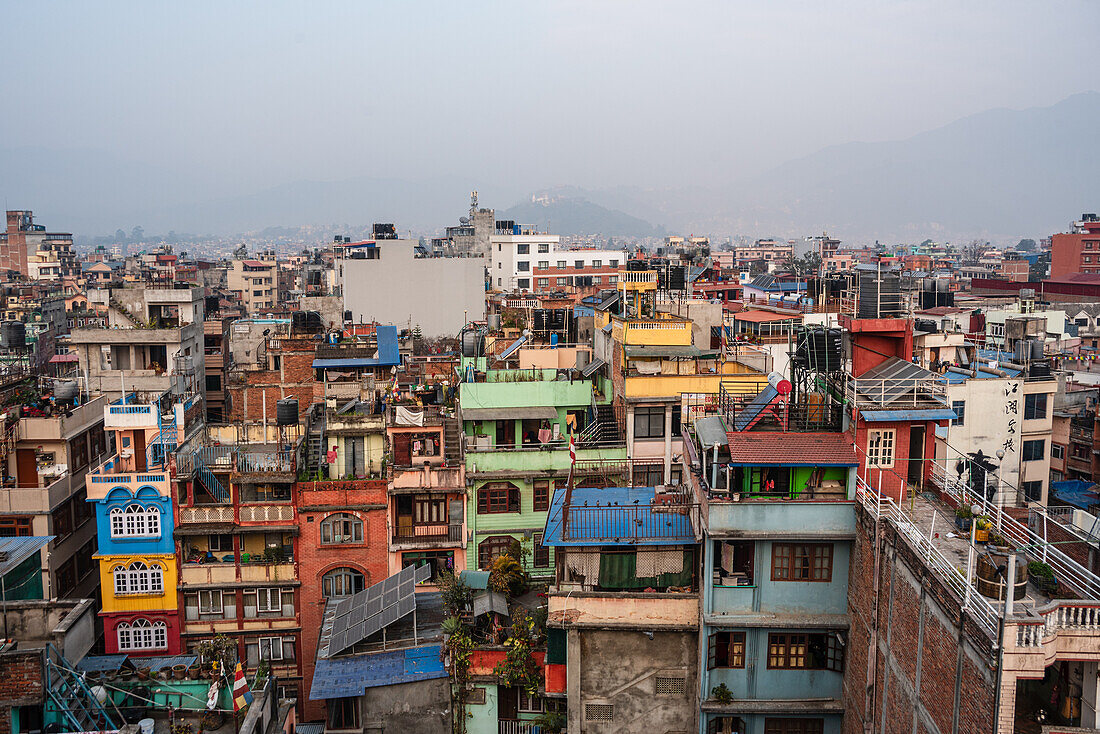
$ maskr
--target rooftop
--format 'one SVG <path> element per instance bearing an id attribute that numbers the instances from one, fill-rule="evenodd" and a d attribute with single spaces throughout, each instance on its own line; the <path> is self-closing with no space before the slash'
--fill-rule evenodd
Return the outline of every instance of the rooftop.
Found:
<path id="1" fill-rule="evenodd" d="M 625 487 L 591 488 L 575 487 L 556 490 L 549 510 L 543 544 L 551 546 L 596 546 L 618 544 L 641 545 L 678 545 L 695 543 L 701 530 L 697 505 L 691 495 L 659 492 L 656 487 Z"/>

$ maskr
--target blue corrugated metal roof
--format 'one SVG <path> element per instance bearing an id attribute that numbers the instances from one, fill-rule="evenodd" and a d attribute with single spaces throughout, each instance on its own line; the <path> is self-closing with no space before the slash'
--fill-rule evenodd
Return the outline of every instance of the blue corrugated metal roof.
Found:
<path id="1" fill-rule="evenodd" d="M 584 522 L 571 525 L 569 541 L 563 539 L 564 502 L 568 490 L 563 487 L 555 492 L 548 514 L 543 543 L 552 546 L 666 545 L 695 544 L 695 535 L 688 515 L 675 513 L 654 513 L 651 508 L 655 495 L 655 487 L 574 488 L 571 497 L 572 508 L 601 508 L 599 512 L 585 512 Z M 636 538 L 638 527 L 647 528 L 657 527 L 658 522 L 665 523 L 667 529 L 662 528 L 662 538 Z M 607 539 L 619 539 L 618 543 Z"/>
<path id="2" fill-rule="evenodd" d="M 1055 498 L 1070 505 L 1087 511 L 1090 506 L 1100 503 L 1100 496 L 1097 492 L 1097 485 L 1089 481 L 1079 480 L 1063 480 L 1049 483 Z"/>
<path id="3" fill-rule="evenodd" d="M 448 677 L 443 667 L 440 645 L 428 645 L 394 651 L 362 654 L 328 659 L 318 657 L 310 690 L 310 700 L 321 700 L 362 695 L 366 688 Z"/>
<path id="4" fill-rule="evenodd" d="M 78 672 L 111 672 L 118 671 L 129 657 L 125 654 L 117 654 L 115 655 L 109 655 L 87 656 L 76 663 L 75 668 Z"/>
<path id="5" fill-rule="evenodd" d="M 3 560 L 0 560 L 0 576 L 6 575 L 47 544 L 56 536 L 28 536 L 26 537 L 0 537 L 0 553 Z"/>
<path id="6" fill-rule="evenodd" d="M 459 575 L 460 581 L 465 584 L 468 588 L 475 590 L 482 590 L 488 588 L 488 582 L 490 574 L 488 571 L 468 570 L 462 570 Z"/>
<path id="7" fill-rule="evenodd" d="M 325 726 L 323 723 L 299 723 L 295 725 L 295 734 L 323 734 Z"/>
<path id="8" fill-rule="evenodd" d="M 872 422 L 928 421 L 933 420 L 949 420 L 958 417 L 951 409 L 916 409 L 910 410 L 898 409 L 896 410 L 861 410 L 860 414 L 865 421 Z"/>

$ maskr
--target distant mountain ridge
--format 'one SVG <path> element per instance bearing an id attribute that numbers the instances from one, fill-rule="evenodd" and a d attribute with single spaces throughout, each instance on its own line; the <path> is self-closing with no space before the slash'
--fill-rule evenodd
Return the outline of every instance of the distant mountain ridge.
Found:
<path id="1" fill-rule="evenodd" d="M 521 203 L 496 213 L 497 219 L 512 220 L 520 223 L 536 225 L 554 234 L 569 235 L 590 235 L 633 237 L 663 237 L 668 233 L 663 227 L 655 226 L 644 219 L 602 206 L 579 196 L 562 196 L 543 192 L 532 197 L 530 201 Z"/>
<path id="2" fill-rule="evenodd" d="M 547 190 L 550 195 L 498 210 L 498 217 L 541 225 L 564 234 L 599 234 L 613 236 L 664 236 L 666 229 L 680 233 L 796 237 L 826 231 L 848 242 L 991 239 L 1005 243 L 1064 230 L 1081 212 L 1100 210 L 1100 134 L 1094 120 L 1100 119 L 1100 93 L 1087 91 L 1045 108 L 988 110 L 903 140 L 830 146 L 808 156 L 782 163 L 765 174 L 719 186 L 623 186 L 599 189 L 564 186 Z M 456 222 L 470 188 L 480 188 L 485 206 L 519 197 L 516 189 L 490 191 L 492 183 L 451 176 L 417 180 L 364 176 L 340 181 L 294 181 L 251 192 L 245 183 L 205 179 L 198 172 L 185 175 L 98 151 L 0 148 L 0 192 L 9 208 L 31 208 L 49 228 L 93 236 L 142 225 L 148 233 L 178 231 L 224 235 L 276 226 L 307 226 L 349 221 L 361 226 L 377 221 L 394 222 L 401 231 L 431 232 Z"/>

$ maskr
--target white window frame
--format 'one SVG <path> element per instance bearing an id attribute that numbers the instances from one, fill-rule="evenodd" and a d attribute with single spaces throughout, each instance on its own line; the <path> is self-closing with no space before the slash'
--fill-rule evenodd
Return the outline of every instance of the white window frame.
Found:
<path id="1" fill-rule="evenodd" d="M 867 466 L 877 468 L 893 468 L 895 461 L 896 429 L 873 429 L 868 431 L 867 448 Z"/>
<path id="2" fill-rule="evenodd" d="M 518 692 L 517 703 L 517 710 L 521 713 L 542 713 L 544 709 L 543 706 L 543 699 L 537 694 L 529 694 L 521 687 Z"/>
<path id="3" fill-rule="evenodd" d="M 224 613 L 223 596 L 221 590 L 198 590 L 198 604 L 199 614 L 220 614 Z"/>
<path id="4" fill-rule="evenodd" d="M 280 637 L 260 637 L 258 641 L 258 652 L 260 660 L 275 661 L 282 661 L 284 658 L 282 645 L 284 640 Z M 267 649 L 265 654 L 265 644 Z"/>
<path id="5" fill-rule="evenodd" d="M 257 613 L 274 612 L 282 612 L 281 588 L 258 588 L 256 591 L 256 605 Z M 272 598 L 277 602 L 273 607 L 271 603 Z"/>
<path id="6" fill-rule="evenodd" d="M 110 511 L 110 533 L 112 538 L 159 538 L 161 534 L 159 510 L 152 508 L 148 508 L 136 503 L 131 503 L 124 508 L 116 507 Z"/>
<path id="7" fill-rule="evenodd" d="M 144 595 L 164 595 L 164 584 L 163 580 L 164 570 L 158 563 L 148 564 L 141 561 L 136 561 L 126 566 L 117 566 L 113 570 L 115 596 Z"/>
<path id="8" fill-rule="evenodd" d="M 119 650 L 135 651 L 140 650 L 162 650 L 167 649 L 167 624 L 162 621 L 151 622 L 147 619 L 139 618 L 129 622 L 122 622 L 116 628 L 116 637 Z"/>

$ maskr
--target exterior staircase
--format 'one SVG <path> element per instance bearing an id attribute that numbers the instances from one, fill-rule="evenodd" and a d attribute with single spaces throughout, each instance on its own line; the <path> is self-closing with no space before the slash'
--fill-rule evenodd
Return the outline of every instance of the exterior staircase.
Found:
<path id="1" fill-rule="evenodd" d="M 46 694 L 52 705 L 65 721 L 62 730 L 90 732 L 95 731 L 117 730 L 124 722 L 117 712 L 111 713 L 101 704 L 85 682 L 82 675 L 74 670 L 73 665 L 66 660 L 57 649 L 50 645 L 45 652 Z"/>
<path id="2" fill-rule="evenodd" d="M 461 421 L 457 418 L 444 418 L 443 426 L 444 428 L 444 458 L 447 465 L 456 465 L 462 462 L 463 433 Z"/>
<path id="3" fill-rule="evenodd" d="M 114 297 L 112 296 L 109 300 L 109 306 L 121 314 L 137 328 L 145 328 L 145 323 L 137 317 L 133 313 Z"/>

